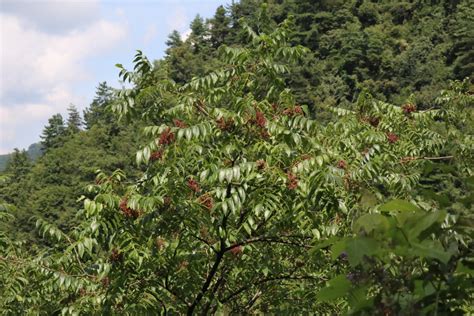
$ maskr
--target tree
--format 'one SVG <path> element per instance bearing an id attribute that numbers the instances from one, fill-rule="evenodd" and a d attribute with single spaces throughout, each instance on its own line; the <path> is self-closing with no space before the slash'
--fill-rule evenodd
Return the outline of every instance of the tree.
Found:
<path id="1" fill-rule="evenodd" d="M 9 174 L 13 177 L 18 180 L 22 177 L 26 175 L 29 171 L 31 167 L 31 161 L 26 151 L 24 150 L 21 151 L 17 148 L 15 148 L 8 162 L 6 167 L 5 172 Z"/>
<path id="2" fill-rule="evenodd" d="M 68 116 L 66 130 L 68 134 L 74 134 L 80 131 L 80 128 L 82 124 L 82 119 L 77 109 L 74 105 L 70 105 L 67 110 L 68 112 Z"/>
<path id="3" fill-rule="evenodd" d="M 166 53 L 169 54 L 170 50 L 174 48 L 176 48 L 182 45 L 183 43 L 180 33 L 176 30 L 173 30 L 171 34 L 168 35 L 168 38 L 166 42 L 165 42 L 168 48 L 167 47 Z"/>
<path id="4" fill-rule="evenodd" d="M 63 137 L 65 133 L 65 128 L 63 119 L 61 114 L 59 113 L 52 116 L 48 121 L 48 125 L 46 125 L 40 137 L 42 140 L 41 142 L 43 151 L 46 152 L 52 148 L 56 148 L 60 146 L 63 141 Z"/>
<path id="5" fill-rule="evenodd" d="M 56 241 L 55 248 L 39 255 L 37 269 L 29 261 L 9 255 L 6 260 L 20 262 L 4 281 L 7 294 L 0 299 L 2 309 L 11 310 L 96 314 L 198 313 L 261 313 L 302 314 L 314 312 L 342 314 L 350 307 L 354 312 L 417 313 L 428 307 L 441 313 L 469 308 L 469 270 L 462 267 L 472 241 L 462 223 L 469 218 L 464 216 L 447 227 L 438 224 L 446 220 L 446 214 L 430 201 L 414 194 L 421 170 L 430 162 L 449 160 L 455 155 L 460 168 L 469 168 L 473 156 L 467 148 L 473 143 L 468 137 L 457 143 L 457 124 L 468 124 L 466 111 L 474 100 L 464 89 L 444 93 L 440 99 L 442 110 L 417 111 L 411 102 L 400 107 L 376 100 L 364 91 L 350 110 L 334 107 L 330 109 L 336 119 L 324 125 L 309 117 L 307 107 L 298 105 L 282 78 L 288 69 L 283 63 L 299 61 L 305 49 L 287 46 L 287 23 L 270 34 L 257 34 L 246 27 L 252 41 L 247 48 L 222 48 L 223 67 L 182 85 L 172 82 L 149 82 L 153 70 L 121 73 L 136 78 L 137 85 L 122 92 L 124 98 L 115 111 L 143 127 L 147 143 L 135 156 L 144 174 L 127 179 L 123 171 L 100 172 L 84 199 L 83 220 L 69 236 L 50 223 L 38 220 L 38 230 Z M 407 271 L 411 273 L 408 285 L 398 283 Z M 18 275 L 29 287 L 14 287 Z M 388 271 L 382 280 L 375 278 L 386 266 Z M 433 279 L 432 287 L 424 284 L 425 277 Z M 35 284 L 38 279 L 47 280 L 47 286 Z M 388 283 L 393 292 L 378 288 Z M 413 200 L 416 204 L 400 202 L 400 198 Z M 0 247 L 12 249 L 6 241 Z M 26 296 L 31 304 L 22 303 Z"/>
<path id="6" fill-rule="evenodd" d="M 457 11 L 455 15 L 452 28 L 453 30 L 454 43 L 453 44 L 452 53 L 455 57 L 454 62 L 454 73 L 456 74 L 456 78 L 461 79 L 467 76 L 472 76 L 474 73 L 474 53 L 473 49 L 474 45 L 474 4 L 470 1 L 463 1 L 457 7 Z"/>
<path id="7" fill-rule="evenodd" d="M 96 90 L 95 96 L 92 102 L 88 108 L 84 110 L 83 116 L 86 129 L 90 129 L 93 125 L 104 124 L 110 125 L 116 122 L 114 119 L 107 107 L 111 105 L 115 98 L 113 88 L 109 87 L 105 81 L 100 83 Z"/>
<path id="8" fill-rule="evenodd" d="M 469 81 L 446 83 L 454 74 L 451 59 L 444 58 L 452 45 L 450 22 L 458 12 L 457 1 L 403 2 L 280 0 L 265 1 L 267 14 L 257 10 L 261 0 L 243 0 L 230 6 L 231 30 L 219 52 L 210 46 L 209 32 L 203 38 L 206 49 L 194 50 L 196 41 L 176 39 L 165 60 L 151 62 L 138 50 L 132 72 L 120 66 L 120 78 L 131 83 L 109 107 L 132 125 L 113 136 L 101 122 L 76 137 L 65 137 L 61 146 L 50 150 L 21 181 L 0 176 L 0 218 L 16 218 L 0 230 L 0 308 L 6 314 L 301 314 L 436 315 L 473 313 L 473 196 L 472 174 L 473 95 Z M 34 232 L 31 216 L 37 217 L 38 235 L 22 245 L 23 236 L 10 232 Z M 295 15 L 294 23 L 286 22 L 282 30 L 273 27 L 290 13 Z M 102 169 L 86 192 L 82 190 L 98 167 Z M 16 209 L 2 202 L 13 196 Z M 138 166 L 127 158 L 136 150 Z M 306 55 L 301 47 L 288 46 L 303 44 L 312 50 Z M 77 212 L 79 195 L 84 207 Z M 241 21 L 246 16 L 251 26 Z"/>
<path id="9" fill-rule="evenodd" d="M 214 17 L 210 21 L 210 34 L 211 38 L 210 39 L 212 47 L 217 48 L 223 44 L 224 44 L 230 31 L 230 18 L 227 16 L 225 8 L 221 4 L 216 10 Z"/>
<path id="10" fill-rule="evenodd" d="M 193 20 L 190 25 L 191 33 L 188 40 L 190 41 L 194 53 L 198 53 L 207 50 L 208 46 L 208 29 L 206 24 L 201 16 L 197 15 Z"/>

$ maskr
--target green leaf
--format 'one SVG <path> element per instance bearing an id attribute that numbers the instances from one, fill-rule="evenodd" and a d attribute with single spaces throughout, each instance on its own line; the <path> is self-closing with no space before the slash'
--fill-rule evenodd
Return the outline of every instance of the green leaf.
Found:
<path id="1" fill-rule="evenodd" d="M 364 215 L 357 219 L 354 225 L 353 229 L 355 233 L 359 233 L 363 232 L 369 234 L 373 231 L 385 231 L 389 229 L 389 223 L 388 219 L 384 216 L 380 214 L 368 214 Z"/>
<path id="2" fill-rule="evenodd" d="M 428 213 L 424 216 L 417 220 L 416 225 L 408 231 L 409 235 L 409 238 L 416 238 L 424 231 L 429 228 L 435 223 L 438 221 L 443 221 L 446 216 L 446 212 L 444 211 L 435 211 L 437 212 Z"/>
<path id="3" fill-rule="evenodd" d="M 412 249 L 411 253 L 413 256 L 425 258 L 431 258 L 436 259 L 440 261 L 446 265 L 450 259 L 452 254 L 446 251 L 445 251 L 443 247 L 439 241 L 428 241 L 430 242 L 418 243 L 411 243 L 413 249 Z"/>
<path id="4" fill-rule="evenodd" d="M 346 250 L 347 252 L 348 258 L 350 265 L 354 267 L 361 263 L 365 255 L 366 256 L 372 256 L 377 253 L 379 248 L 377 241 L 368 238 L 362 237 L 357 238 L 347 242 Z"/>
<path id="5" fill-rule="evenodd" d="M 386 203 L 379 207 L 379 210 L 383 212 L 391 212 L 395 211 L 404 212 L 416 212 L 421 210 L 416 206 L 411 203 L 404 200 L 396 199 Z"/>
<path id="6" fill-rule="evenodd" d="M 342 297 L 346 296 L 351 288 L 351 282 L 347 279 L 345 275 L 339 275 L 332 279 L 328 283 L 328 287 L 324 288 L 317 293 L 317 299 L 322 302 L 329 302 Z"/>
<path id="7" fill-rule="evenodd" d="M 342 240 L 334 244 L 333 245 L 331 248 L 331 256 L 333 260 L 337 259 L 346 249 L 346 240 Z"/>

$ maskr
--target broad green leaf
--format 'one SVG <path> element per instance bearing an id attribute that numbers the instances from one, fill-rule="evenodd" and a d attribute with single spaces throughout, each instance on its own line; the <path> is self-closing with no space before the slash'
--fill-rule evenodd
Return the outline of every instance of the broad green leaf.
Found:
<path id="1" fill-rule="evenodd" d="M 347 296 L 349 291 L 351 288 L 351 283 L 345 275 L 339 275 L 332 279 L 328 282 L 328 286 L 320 290 L 317 294 L 317 299 L 322 302 L 329 302 L 334 300 L 340 298 Z"/>

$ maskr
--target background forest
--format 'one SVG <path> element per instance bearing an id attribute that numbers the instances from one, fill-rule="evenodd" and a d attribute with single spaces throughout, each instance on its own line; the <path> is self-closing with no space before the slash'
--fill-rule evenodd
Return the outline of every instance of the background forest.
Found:
<path id="1" fill-rule="evenodd" d="M 41 135 L 41 143 L 8 155 L 0 179 L 0 292 L 0 311 L 5 314 L 97 313 L 222 313 L 301 312 L 380 314 L 460 314 L 473 312 L 473 141 L 474 49 L 474 1 L 448 1 L 288 0 L 272 1 L 243 0 L 217 8 L 213 18 L 205 20 L 198 16 L 190 23 L 191 34 L 184 40 L 176 30 L 168 36 L 166 57 L 151 62 L 138 50 L 133 72 L 117 64 L 120 78 L 133 88 L 117 90 L 99 82 L 94 100 L 82 115 L 73 105 L 64 119 L 59 113 L 50 118 Z M 56 258 L 64 251 L 64 262 Z"/>

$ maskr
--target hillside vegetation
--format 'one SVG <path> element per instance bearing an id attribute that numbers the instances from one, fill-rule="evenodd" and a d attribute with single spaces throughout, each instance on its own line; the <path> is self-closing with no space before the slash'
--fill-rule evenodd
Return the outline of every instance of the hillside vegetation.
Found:
<path id="1" fill-rule="evenodd" d="M 190 23 L 191 35 L 184 41 L 176 30 L 168 36 L 166 56 L 153 62 L 137 50 L 132 71 L 118 64 L 120 80 L 132 87 L 114 90 L 102 82 L 97 88 L 96 97 L 82 116 L 71 106 L 66 121 L 59 113 L 51 117 L 41 136 L 42 155 L 33 162 L 25 151 L 14 151 L 0 179 L 0 311 L 4 314 L 262 314 L 316 314 L 435 315 L 472 313 L 474 294 L 473 219 L 473 125 L 474 88 L 471 80 L 474 64 L 474 6 L 472 1 L 268 1 L 245 0 L 217 9 L 213 18 L 205 20 L 198 16 Z"/>

